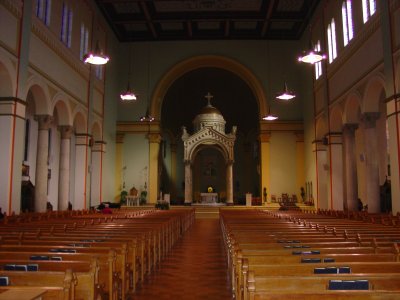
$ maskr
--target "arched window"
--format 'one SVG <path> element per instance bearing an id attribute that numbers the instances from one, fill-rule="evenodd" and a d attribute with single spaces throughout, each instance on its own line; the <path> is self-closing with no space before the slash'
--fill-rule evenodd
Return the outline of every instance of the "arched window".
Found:
<path id="1" fill-rule="evenodd" d="M 333 18 L 332 19 L 327 29 L 328 42 L 329 58 L 329 63 L 332 63 L 333 61 L 337 56 L 336 36 L 335 22 Z"/>
<path id="2" fill-rule="evenodd" d="M 89 31 L 85 24 L 83 22 L 81 25 L 80 45 L 80 59 L 83 60 L 84 55 L 88 53 L 88 47 L 89 35 Z"/>
<path id="3" fill-rule="evenodd" d="M 62 14 L 61 23 L 62 21 L 61 28 L 61 40 L 66 46 L 70 48 L 71 46 L 72 29 L 73 13 L 71 8 L 64 2 L 62 8 Z"/>
<path id="4" fill-rule="evenodd" d="M 318 79 L 322 74 L 322 62 L 320 61 L 314 64 L 315 72 L 315 79 Z M 321 44 L 319 40 L 318 40 L 315 46 L 314 45 L 314 50 L 317 52 L 321 52 Z"/>
<path id="5" fill-rule="evenodd" d="M 40 19 L 48 26 L 50 25 L 51 5 L 51 0 L 36 0 L 35 12 L 36 16 Z"/>
<path id="6" fill-rule="evenodd" d="M 342 7 L 342 14 L 343 34 L 344 46 L 346 46 L 353 37 L 353 30 L 352 9 L 352 5 L 351 0 L 347 0 L 343 2 Z"/>
<path id="7" fill-rule="evenodd" d="M 363 18 L 364 23 L 366 23 L 369 19 L 376 11 L 376 0 L 362 0 Z"/>

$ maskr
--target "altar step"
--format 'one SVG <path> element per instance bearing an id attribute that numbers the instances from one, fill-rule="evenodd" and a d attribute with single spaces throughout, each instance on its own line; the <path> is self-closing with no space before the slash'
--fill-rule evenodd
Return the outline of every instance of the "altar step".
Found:
<path id="1" fill-rule="evenodd" d="M 198 219 L 218 219 L 219 217 L 219 207 L 200 207 L 196 206 L 195 209 L 195 217 Z"/>

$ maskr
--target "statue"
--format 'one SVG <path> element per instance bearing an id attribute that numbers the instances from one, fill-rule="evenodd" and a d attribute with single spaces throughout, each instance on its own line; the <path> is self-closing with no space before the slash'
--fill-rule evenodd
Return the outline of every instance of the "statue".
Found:
<path id="1" fill-rule="evenodd" d="M 267 190 L 265 186 L 263 189 L 263 198 L 265 204 L 267 201 Z"/>

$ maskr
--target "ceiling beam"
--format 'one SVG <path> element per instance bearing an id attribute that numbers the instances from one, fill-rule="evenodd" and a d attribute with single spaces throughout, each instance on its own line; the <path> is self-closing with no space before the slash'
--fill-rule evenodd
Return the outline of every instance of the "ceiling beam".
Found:
<path id="1" fill-rule="evenodd" d="M 225 37 L 228 37 L 230 32 L 230 21 L 228 20 L 226 20 L 225 25 Z"/>
<path id="2" fill-rule="evenodd" d="M 308 25 L 312 25 L 307 23 L 309 23 L 314 12 L 318 4 L 318 2 L 317 0 L 313 0 L 310 4 L 306 11 L 307 11 L 307 13 L 303 20 L 298 28 L 298 33 L 297 31 L 296 37 L 299 38 L 302 33 L 305 33 L 306 27 Z M 309 26 L 310 28 L 310 32 L 311 30 L 311 26 Z M 306 1 L 305 4 L 303 5 L 306 5 Z"/>
<path id="3" fill-rule="evenodd" d="M 193 36 L 192 23 L 190 20 L 186 22 L 187 26 L 188 35 L 191 39 Z"/>
<path id="4" fill-rule="evenodd" d="M 147 6 L 145 3 L 145 1 L 140 1 L 139 3 L 142 10 L 145 16 L 148 27 L 149 27 L 154 39 L 157 39 L 158 36 L 152 20 L 151 21 L 151 17 L 147 8 Z"/>
<path id="5" fill-rule="evenodd" d="M 263 26 L 261 32 L 261 37 L 265 37 L 268 27 L 269 22 L 271 21 L 271 17 L 273 9 L 273 8 L 275 5 L 276 0 L 270 0 L 266 15 L 264 19 Z"/>

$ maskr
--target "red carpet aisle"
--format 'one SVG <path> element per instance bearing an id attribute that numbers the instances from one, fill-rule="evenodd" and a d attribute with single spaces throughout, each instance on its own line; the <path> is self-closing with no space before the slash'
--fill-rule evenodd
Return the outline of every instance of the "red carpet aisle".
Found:
<path id="1" fill-rule="evenodd" d="M 172 250 L 171 255 L 162 262 L 159 268 L 139 288 L 132 298 L 135 300 L 171 300 L 212 299 L 219 300 L 232 299 L 225 258 L 223 251 L 222 239 L 219 227 L 219 219 L 196 219 L 195 223 L 192 227 L 175 246 Z"/>

